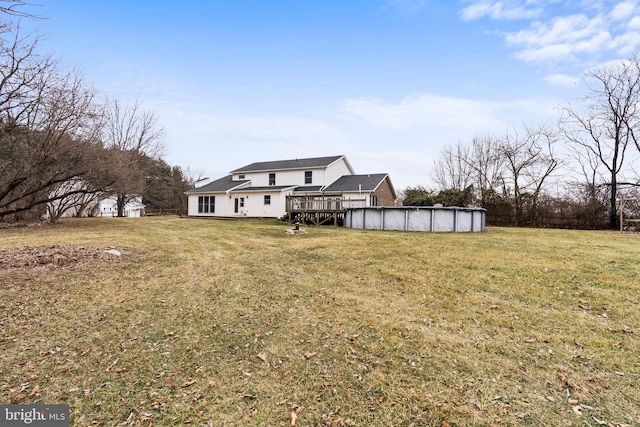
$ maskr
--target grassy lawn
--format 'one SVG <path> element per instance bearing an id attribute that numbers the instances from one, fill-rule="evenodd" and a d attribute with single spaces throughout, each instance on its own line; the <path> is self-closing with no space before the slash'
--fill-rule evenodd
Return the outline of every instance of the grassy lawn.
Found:
<path id="1" fill-rule="evenodd" d="M 0 230 L 1 250 L 58 245 L 113 247 L 123 253 L 114 261 L 21 270 L 5 266 L 0 274 L 0 403 L 69 403 L 73 425 L 350 426 L 468 426 L 503 425 L 560 426 L 640 426 L 640 239 L 638 235 L 602 232 L 490 228 L 483 234 L 440 234 L 368 231 L 326 227 L 307 229 L 307 235 L 287 235 L 284 224 L 273 221 L 221 221 L 155 217 L 138 219 L 70 219 L 56 226 Z"/>

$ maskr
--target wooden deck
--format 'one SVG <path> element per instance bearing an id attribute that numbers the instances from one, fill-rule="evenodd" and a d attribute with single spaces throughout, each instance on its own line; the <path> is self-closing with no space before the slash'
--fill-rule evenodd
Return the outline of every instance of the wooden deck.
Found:
<path id="1" fill-rule="evenodd" d="M 289 222 L 298 221 L 315 225 L 322 225 L 331 222 L 336 225 L 344 219 L 345 209 L 355 207 L 366 207 L 366 199 L 348 199 L 341 196 L 329 196 L 315 195 L 313 196 L 288 196 L 286 199 L 286 209 Z"/>

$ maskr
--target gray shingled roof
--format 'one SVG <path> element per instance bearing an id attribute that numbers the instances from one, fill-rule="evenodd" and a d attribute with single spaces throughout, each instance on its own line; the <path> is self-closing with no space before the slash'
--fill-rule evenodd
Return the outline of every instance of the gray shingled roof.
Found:
<path id="1" fill-rule="evenodd" d="M 273 185 L 275 186 L 256 186 L 244 187 L 237 190 L 234 190 L 234 192 L 254 192 L 258 191 L 261 192 L 276 191 L 280 191 L 285 189 L 289 189 L 295 187 L 295 185 L 285 185 L 277 186 Z"/>
<path id="2" fill-rule="evenodd" d="M 274 171 L 292 169 L 297 169 L 325 167 L 345 156 L 342 155 L 337 155 L 339 156 L 320 157 L 314 158 L 298 159 L 271 161 L 253 163 L 232 171 L 230 173 L 241 173 L 263 171 Z"/>
<path id="3" fill-rule="evenodd" d="M 230 190 L 239 186 L 249 181 L 249 180 L 236 181 L 232 181 L 232 175 L 229 175 L 209 183 L 200 187 L 195 188 L 187 191 L 185 194 L 203 193 L 216 192 L 224 192 Z"/>
<path id="4" fill-rule="evenodd" d="M 314 186 L 300 186 L 296 187 L 295 191 L 298 192 L 318 192 L 321 190 L 322 186 L 316 185 Z"/>
<path id="5" fill-rule="evenodd" d="M 359 190 L 368 192 L 373 191 L 379 186 L 388 175 L 383 173 L 381 174 L 346 175 L 345 175 L 324 189 L 325 192 L 359 191 Z"/>

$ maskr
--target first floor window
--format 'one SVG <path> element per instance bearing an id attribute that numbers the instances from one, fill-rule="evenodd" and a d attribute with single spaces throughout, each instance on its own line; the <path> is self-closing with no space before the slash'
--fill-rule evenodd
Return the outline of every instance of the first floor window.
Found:
<path id="1" fill-rule="evenodd" d="M 271 203 L 271 196 L 269 195 L 265 195 L 264 198 L 264 205 L 270 205 Z"/>
<path id="2" fill-rule="evenodd" d="M 215 196 L 199 196 L 198 199 L 198 213 L 215 213 Z"/>

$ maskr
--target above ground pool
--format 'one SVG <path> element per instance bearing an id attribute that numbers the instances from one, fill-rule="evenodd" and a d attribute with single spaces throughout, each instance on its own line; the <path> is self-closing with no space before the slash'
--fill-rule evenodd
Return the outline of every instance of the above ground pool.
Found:
<path id="1" fill-rule="evenodd" d="M 379 230 L 418 231 L 431 232 L 480 232 L 485 230 L 485 223 L 486 209 L 480 208 L 429 206 L 411 207 L 382 207 L 350 208 L 346 210 L 344 218 L 344 227 L 360 229 Z"/>

